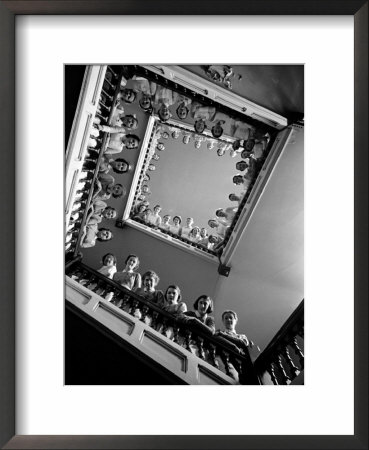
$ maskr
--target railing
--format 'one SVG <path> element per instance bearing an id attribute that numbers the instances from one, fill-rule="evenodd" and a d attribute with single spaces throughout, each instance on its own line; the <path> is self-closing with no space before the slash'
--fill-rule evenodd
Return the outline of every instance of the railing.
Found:
<path id="1" fill-rule="evenodd" d="M 154 137 L 156 133 L 156 122 L 159 118 L 154 115 L 154 125 L 150 128 L 151 132 L 147 140 L 147 144 L 142 146 L 145 150 L 145 155 L 142 161 L 139 177 L 137 177 L 134 196 L 130 202 L 127 202 L 126 209 L 122 220 L 117 221 L 117 225 L 123 228 L 124 225 L 127 220 L 134 221 L 143 225 L 147 229 L 153 230 L 157 236 L 165 236 L 180 242 L 184 244 L 188 248 L 194 248 L 213 256 L 217 256 L 221 251 L 210 249 L 205 245 L 200 244 L 184 237 L 153 225 L 146 221 L 135 217 L 135 210 L 138 202 L 138 198 L 141 193 L 141 188 L 144 183 L 144 177 L 146 173 L 157 143 L 157 138 Z M 182 123 L 176 120 L 171 119 L 167 122 L 168 126 L 173 126 L 178 129 L 193 133 L 189 125 L 184 126 Z M 227 239 L 223 239 L 212 247 L 223 246 L 220 247 L 223 248 L 228 238 L 230 233 L 227 232 Z M 229 141 L 223 137 L 216 140 L 229 144 L 237 139 L 228 137 Z M 211 134 L 204 130 L 203 134 Z M 253 186 L 255 182 L 254 179 L 251 185 Z M 136 169 L 139 168 L 137 164 Z M 268 153 L 270 149 L 270 145 L 269 148 Z"/>
<path id="2" fill-rule="evenodd" d="M 221 338 L 206 332 L 201 328 L 183 318 L 168 313 L 155 304 L 128 290 L 77 260 L 66 269 L 67 281 L 71 289 L 77 290 L 73 283 L 78 283 L 80 290 L 85 291 L 76 305 L 82 308 L 89 303 L 93 295 L 97 299 L 89 310 L 94 319 L 99 320 L 98 311 L 109 312 L 109 317 L 121 318 L 120 323 L 130 323 L 132 329 L 128 332 L 131 345 L 136 345 L 137 349 L 147 353 L 153 357 L 163 351 L 176 353 L 179 358 L 183 358 L 182 370 L 179 374 L 185 382 L 208 384 L 210 379 L 212 383 L 221 384 L 259 384 L 248 351 L 241 354 L 236 350 L 234 345 Z M 152 354 L 152 343 L 148 348 L 143 348 L 142 340 L 149 335 L 155 344 L 154 356 Z M 109 325 L 120 333 L 122 328 L 114 322 Z M 133 328 L 141 330 L 137 335 L 137 339 L 132 340 Z M 186 372 L 198 373 L 189 382 Z M 200 372 L 206 381 L 199 381 Z M 109 300 L 104 299 L 110 292 Z M 102 323 L 106 319 L 102 317 Z"/>
<path id="3" fill-rule="evenodd" d="M 173 240 L 182 242 L 186 247 L 200 250 L 215 260 L 222 254 L 224 259 L 224 264 L 229 264 L 238 240 L 237 236 L 241 235 L 261 194 L 290 134 L 291 129 L 284 132 L 282 141 L 284 145 L 276 145 L 281 139 L 275 137 L 275 122 L 272 126 L 268 118 L 269 130 L 271 137 L 263 156 L 257 162 L 253 176 L 236 213 L 224 238 L 211 249 L 183 237 L 161 230 L 159 234 L 153 233 L 157 236 L 167 235 Z M 216 104 L 217 109 L 223 110 L 224 105 L 216 103 L 196 89 L 189 89 L 182 84 L 173 81 L 173 77 L 177 70 L 184 76 L 187 71 L 177 66 L 169 68 L 162 66 L 130 66 L 131 73 L 141 75 L 148 79 L 201 102 L 207 105 Z M 135 204 L 141 192 L 140 188 L 148 165 L 152 155 L 152 143 L 154 142 L 155 126 L 153 126 L 146 146 L 146 154 L 142 166 L 140 175 L 136 181 L 136 188 L 134 198 L 127 202 L 126 210 L 122 219 L 117 221 L 117 226 L 123 228 L 128 218 L 144 225 L 146 229 L 156 230 L 156 228 L 148 223 L 133 217 Z M 193 132 L 191 127 L 171 118 L 166 124 L 184 130 Z M 228 136 L 224 136 L 216 140 L 229 144 L 237 140 Z M 188 72 L 185 78 L 193 77 L 199 81 L 205 82 L 215 89 L 211 83 Z M 232 118 L 240 111 L 226 108 L 225 110 Z M 250 125 L 259 126 L 261 124 L 250 117 L 246 118 Z M 284 118 L 277 116 L 283 121 L 278 125 L 287 124 Z M 245 120 L 244 114 L 238 117 Z M 231 94 L 221 89 L 227 95 Z M 211 133 L 204 131 L 205 135 Z M 265 112 L 272 113 L 262 108 Z M 238 99 L 244 102 L 246 99 Z M 237 227 L 237 233 L 234 232 Z"/>
<path id="4" fill-rule="evenodd" d="M 197 254 L 203 253 L 209 259 L 215 261 L 222 255 L 224 265 L 229 265 L 240 236 L 242 235 L 246 227 L 247 222 L 262 191 L 273 167 L 271 160 L 275 163 L 281 150 L 271 152 L 274 136 L 269 143 L 263 159 L 258 162 L 259 167 L 244 196 L 236 214 L 223 240 L 210 249 L 197 243 L 179 236 L 161 230 L 160 236 L 168 237 L 167 242 L 175 242 L 179 241 L 184 249 L 194 249 Z M 106 143 L 106 133 L 103 138 L 94 149 L 89 149 L 91 153 L 96 154 L 96 161 L 90 161 L 82 166 L 82 171 L 74 171 L 71 185 L 78 188 L 69 190 L 67 213 L 66 251 L 69 259 L 77 254 L 81 236 L 81 231 L 85 223 L 89 206 L 93 193 L 93 187 L 97 174 L 96 167 L 100 162 Z M 116 66 L 117 73 L 108 65 L 106 72 L 113 75 L 110 79 L 105 76 L 101 84 L 101 76 L 98 77 L 91 101 L 95 104 L 99 103 L 101 111 L 95 115 L 100 117 L 101 122 L 110 124 L 112 112 L 111 106 L 114 102 L 119 91 L 120 80 L 123 75 L 129 78 L 135 73 L 146 77 L 191 97 L 212 104 L 211 99 L 202 96 L 195 92 L 184 88 L 163 76 L 152 71 L 143 66 Z M 82 144 L 78 145 L 79 151 L 78 160 L 83 160 L 84 152 L 83 141 L 86 146 L 95 118 L 93 113 L 89 110 L 88 119 L 84 127 Z M 148 224 L 135 220 L 145 226 L 146 230 L 151 231 L 155 228 Z M 123 227 L 127 216 L 117 222 L 117 227 Z M 67 173 L 72 176 L 71 170 L 67 168 Z M 273 128 L 269 128 L 272 135 L 273 135 Z M 77 108 L 77 112 L 81 112 L 81 108 Z M 72 143 L 76 140 L 71 138 Z M 99 154 L 94 152 L 100 150 Z M 81 175 L 85 178 L 80 179 Z M 140 178 L 142 181 L 142 172 Z"/>
<path id="5" fill-rule="evenodd" d="M 286 385 L 291 384 L 303 384 L 304 358 L 303 350 L 304 328 L 304 302 L 303 300 L 291 315 L 267 347 L 255 361 L 255 369 L 262 384 Z"/>
<path id="6" fill-rule="evenodd" d="M 173 233 L 167 230 L 164 230 L 157 226 L 155 226 L 143 220 L 136 217 L 137 218 L 131 219 L 136 222 L 161 234 L 169 238 L 175 239 L 175 240 L 197 249 L 198 249 L 211 255 L 215 255 L 218 253 L 213 250 L 209 249 L 205 244 L 194 242 L 190 240 L 175 233 Z"/>
<path id="7" fill-rule="evenodd" d="M 107 135 L 105 132 L 102 138 L 93 137 L 97 144 L 93 147 L 89 147 L 88 142 L 94 120 L 99 119 L 100 124 L 110 124 L 113 113 L 113 106 L 119 92 L 122 75 L 122 70 L 120 69 L 118 74 L 111 66 L 108 65 L 103 83 L 99 89 L 96 84 L 93 97 L 98 101 L 97 111 L 94 118 L 90 117 L 85 143 L 90 153 L 89 157 L 89 161 L 83 160 L 81 170 L 75 172 L 75 178 L 72 183 L 74 190 L 71 187 L 68 209 L 66 228 L 66 239 L 65 243 L 66 259 L 70 259 L 77 254 L 82 234 L 82 231 L 85 225 L 91 200 L 93 195 L 93 187 L 98 174 L 98 167 L 103 156 L 107 143 Z"/>
<path id="8" fill-rule="evenodd" d="M 215 84 L 211 81 L 190 72 L 182 66 L 162 66 L 146 65 L 138 68 L 142 71 L 142 75 L 185 95 L 190 96 L 203 103 L 212 104 L 216 105 L 217 109 L 227 111 L 233 115 L 237 114 L 241 119 L 247 116 L 247 120 L 255 123 L 261 121 L 273 128 L 280 129 L 287 125 L 287 120 L 283 117 L 232 92 Z"/>

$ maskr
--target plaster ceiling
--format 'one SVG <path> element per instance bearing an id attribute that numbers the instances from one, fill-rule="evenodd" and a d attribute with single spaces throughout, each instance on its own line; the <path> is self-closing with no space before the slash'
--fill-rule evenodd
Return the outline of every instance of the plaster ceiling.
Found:
<path id="1" fill-rule="evenodd" d="M 304 65 L 273 65 L 269 64 L 261 65 L 232 65 L 235 75 L 231 78 L 232 84 L 232 92 L 241 96 L 287 118 L 299 116 L 304 113 Z M 210 80 L 205 74 L 204 66 L 194 65 L 182 66 L 191 72 Z M 239 76 L 243 77 L 239 80 Z"/>

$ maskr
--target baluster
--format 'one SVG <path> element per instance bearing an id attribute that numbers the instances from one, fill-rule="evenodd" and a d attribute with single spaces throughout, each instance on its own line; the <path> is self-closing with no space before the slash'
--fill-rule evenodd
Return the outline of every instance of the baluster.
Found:
<path id="1" fill-rule="evenodd" d="M 201 359 L 205 360 L 204 342 L 204 339 L 201 337 L 197 337 L 197 339 L 198 355 Z"/>
<path id="2" fill-rule="evenodd" d="M 289 353 L 288 347 L 286 345 L 282 351 L 282 353 L 285 359 L 290 370 L 294 375 L 295 377 L 299 375 L 300 371 L 295 365 Z"/>
<path id="3" fill-rule="evenodd" d="M 102 297 L 103 297 L 107 294 L 108 290 L 108 286 L 106 284 L 100 283 L 102 284 L 98 289 L 96 292 L 96 294 Z"/>
<path id="4" fill-rule="evenodd" d="M 216 358 L 216 348 L 215 344 L 210 344 L 208 348 L 208 350 L 209 358 L 210 362 L 214 367 L 219 368 L 219 364 Z"/>
<path id="5" fill-rule="evenodd" d="M 77 281 L 78 279 L 82 277 L 82 270 L 78 265 L 74 264 L 70 266 L 67 269 L 66 275 L 72 278 Z"/>
<path id="6" fill-rule="evenodd" d="M 218 369 L 219 369 L 219 364 L 216 357 L 217 355 L 216 348 L 215 344 L 209 344 L 208 349 L 209 358 L 210 364 Z"/>
<path id="7" fill-rule="evenodd" d="M 118 78 L 118 74 L 113 70 L 111 66 L 107 66 L 109 67 L 107 68 L 111 74 L 115 77 L 113 78 Z"/>
<path id="8" fill-rule="evenodd" d="M 74 231 L 67 231 L 68 236 L 69 234 L 73 237 L 71 238 L 74 238 L 79 235 L 78 234 L 79 231 L 75 229 L 72 230 Z"/>
<path id="9" fill-rule="evenodd" d="M 146 305 L 144 305 L 142 309 L 142 315 L 140 319 L 141 321 L 145 323 L 146 322 L 146 318 L 149 311 L 149 307 Z"/>
<path id="10" fill-rule="evenodd" d="M 75 229 L 80 229 L 82 222 L 83 218 L 80 218 L 72 221 L 71 219 L 70 224 L 73 224 Z"/>
<path id="11" fill-rule="evenodd" d="M 82 219 L 79 220 L 74 222 L 74 229 L 79 231 L 81 227 L 82 223 Z"/>
<path id="12" fill-rule="evenodd" d="M 69 269 L 66 274 L 68 276 L 74 280 L 77 281 L 81 278 L 82 274 L 82 271 L 78 268 L 71 266 L 73 267 L 69 267 Z"/>
<path id="13" fill-rule="evenodd" d="M 116 289 L 114 289 L 108 293 L 106 297 L 106 299 L 114 304 L 116 307 L 121 308 L 123 300 L 122 294 L 121 294 L 120 290 Z M 108 297 L 109 295 L 109 299 Z"/>
<path id="14" fill-rule="evenodd" d="M 97 285 L 97 281 L 96 283 L 97 277 L 94 275 L 93 274 L 89 280 L 89 282 L 86 287 L 90 290 L 93 291 L 93 290 Z"/>
<path id="15" fill-rule="evenodd" d="M 168 321 L 166 317 L 164 317 L 162 321 L 162 325 L 161 334 L 165 336 L 166 337 L 167 337 L 168 327 Z"/>
<path id="16" fill-rule="evenodd" d="M 80 200 L 82 201 L 78 201 L 74 202 L 72 210 L 75 211 L 77 211 L 81 210 L 81 209 L 86 207 L 87 201 L 85 200 Z"/>
<path id="17" fill-rule="evenodd" d="M 110 87 L 114 89 L 115 87 L 110 81 L 108 78 L 105 78 L 104 82 L 106 82 Z"/>
<path id="18" fill-rule="evenodd" d="M 284 368 L 282 361 L 282 356 L 280 355 L 278 355 L 276 363 L 279 368 L 282 375 L 282 383 L 287 385 L 291 383 L 291 379 L 290 378 L 287 374 Z"/>
<path id="19" fill-rule="evenodd" d="M 185 347 L 188 351 L 192 353 L 191 342 L 192 332 L 188 330 L 186 330 L 185 339 Z"/>
<path id="20" fill-rule="evenodd" d="M 68 234 L 69 233 L 73 231 L 71 230 L 75 230 L 76 226 L 75 228 L 75 222 L 71 222 L 68 226 L 66 230 Z"/>
<path id="21" fill-rule="evenodd" d="M 87 148 L 88 150 L 88 154 L 90 159 L 93 158 L 97 160 L 100 152 L 100 149 L 99 149 L 95 147 L 88 146 Z M 84 187 L 88 186 L 88 184 L 91 184 L 91 180 L 83 180 L 87 183 L 86 184 Z"/>
<path id="22" fill-rule="evenodd" d="M 79 202 L 81 201 L 83 196 L 87 193 L 87 194 L 89 193 L 89 189 L 85 189 L 87 190 L 78 190 L 76 193 L 75 199 L 75 203 Z M 72 215 L 71 220 L 71 222 L 83 218 L 83 214 L 82 211 L 77 211 Z M 73 221 L 72 219 L 73 216 Z"/>
<path id="23" fill-rule="evenodd" d="M 95 277 L 95 286 L 92 288 L 89 289 L 96 293 L 101 289 L 102 289 L 105 284 L 104 280 L 100 279 L 97 277 Z M 100 295 L 99 293 L 98 295 Z"/>
<path id="24" fill-rule="evenodd" d="M 103 103 L 100 99 L 99 104 L 99 105 L 103 107 L 108 111 L 110 111 L 110 107 L 109 107 Z"/>
<path id="25" fill-rule="evenodd" d="M 173 338 L 172 338 L 175 343 L 179 344 L 179 327 L 176 323 L 174 324 L 173 325 Z"/>
<path id="26" fill-rule="evenodd" d="M 159 313 L 156 311 L 154 311 L 152 315 L 151 327 L 156 330 L 157 330 L 158 326 L 158 321 Z"/>
<path id="27" fill-rule="evenodd" d="M 70 223 L 72 223 L 81 220 L 83 218 L 83 214 L 80 212 L 76 212 L 73 214 L 71 214 L 70 219 Z M 77 190 L 76 193 L 76 195 L 85 193 L 84 192 L 84 190 Z M 87 191 L 88 193 L 88 188 Z"/>
<path id="28" fill-rule="evenodd" d="M 96 164 L 98 160 L 100 147 L 98 148 L 94 147 L 94 151 L 87 151 L 85 155 L 85 161 L 92 162 Z M 86 186 L 81 186 L 81 188 L 86 188 Z M 100 143 L 101 139 L 101 138 L 98 138 Z"/>
<path id="29" fill-rule="evenodd" d="M 142 305 L 139 301 L 138 304 L 133 314 L 134 317 L 140 319 L 141 319 L 142 315 L 141 309 Z"/>
<path id="30" fill-rule="evenodd" d="M 247 384 L 246 382 L 246 378 L 244 372 L 244 368 L 243 361 L 232 355 L 231 362 L 235 369 L 238 375 L 238 380 L 240 383 L 241 384 Z"/>
<path id="31" fill-rule="evenodd" d="M 88 277 L 89 273 L 85 270 L 82 271 L 82 276 L 77 280 L 80 284 L 84 286 L 88 283 L 89 283 L 89 281 Z"/>
<path id="32" fill-rule="evenodd" d="M 94 171 L 96 168 L 96 161 L 92 160 L 86 160 L 85 158 L 82 168 L 83 171 Z"/>
<path id="33" fill-rule="evenodd" d="M 134 314 L 137 309 L 139 304 L 138 300 L 134 299 L 129 310 L 129 314 L 133 316 L 134 316 Z"/>
<path id="34" fill-rule="evenodd" d="M 76 195 L 75 200 L 76 202 L 80 202 L 85 201 L 85 203 L 88 199 L 89 193 L 89 191 L 87 191 Z"/>
<path id="35" fill-rule="evenodd" d="M 83 220 L 82 216 L 81 218 L 77 220 L 74 222 L 75 224 L 76 229 L 80 229 L 83 221 Z"/>
<path id="36" fill-rule="evenodd" d="M 114 293 L 116 293 L 116 295 L 114 295 L 113 300 L 114 305 L 121 309 L 125 309 L 128 304 L 130 299 L 129 295 L 125 294 L 123 294 L 120 290 L 116 289 L 115 288 Z M 128 310 L 129 312 L 129 307 Z"/>
<path id="37" fill-rule="evenodd" d="M 110 291 L 106 293 L 105 297 L 104 297 L 106 301 L 110 302 L 116 305 L 116 300 L 117 302 L 116 296 L 116 292 L 114 291 Z"/>
<path id="38" fill-rule="evenodd" d="M 122 299 L 120 301 L 119 308 L 123 310 L 129 305 L 131 298 L 129 295 L 130 294 L 124 294 Z M 123 293 L 119 294 L 122 295 L 122 294 Z M 129 308 L 128 309 L 129 311 Z"/>
<path id="39" fill-rule="evenodd" d="M 67 232 L 67 234 L 66 239 L 68 235 L 69 236 L 71 236 L 71 240 L 70 238 L 69 242 L 72 240 L 77 238 L 79 233 L 79 230 L 75 230 Z"/>
<path id="40" fill-rule="evenodd" d="M 73 230 L 73 234 L 74 232 L 76 233 L 74 237 L 68 242 L 75 242 L 73 241 L 77 242 L 79 231 L 80 233 L 80 226 L 74 225 Z"/>
<path id="41" fill-rule="evenodd" d="M 75 247 L 77 241 L 74 239 L 72 239 L 72 240 L 65 244 L 65 251 L 70 253 L 72 252 L 74 247 Z"/>
<path id="42" fill-rule="evenodd" d="M 81 174 L 81 179 L 91 182 L 94 176 L 94 173 L 89 171 L 83 171 L 82 169 Z M 99 151 L 98 149 L 95 150 Z"/>
<path id="43" fill-rule="evenodd" d="M 225 367 L 226 374 L 229 376 L 231 376 L 230 364 L 229 357 L 229 353 L 223 350 L 222 349 L 220 355 Z"/>
<path id="44" fill-rule="evenodd" d="M 96 115 L 97 116 L 101 118 L 104 122 L 107 122 L 108 121 L 108 117 L 107 116 L 103 116 L 101 113 L 97 112 Z"/>
<path id="45" fill-rule="evenodd" d="M 109 286 L 107 286 L 107 288 L 104 293 L 105 294 L 106 294 L 104 298 L 106 301 L 110 302 L 114 305 L 117 306 L 120 300 L 119 296 L 119 292 L 117 289 L 113 289 Z"/>
<path id="46" fill-rule="evenodd" d="M 107 90 L 102 89 L 102 91 L 106 98 L 107 98 L 111 101 L 113 100 L 113 96 L 109 95 L 106 91 Z"/>
<path id="47" fill-rule="evenodd" d="M 105 280 L 101 280 L 99 284 L 98 283 L 98 288 L 96 292 L 96 294 L 102 297 L 108 293 L 110 288 L 110 287 L 106 282 Z"/>
<path id="48" fill-rule="evenodd" d="M 274 385 L 279 385 L 279 383 L 275 373 L 274 367 L 274 363 L 271 363 L 270 366 L 269 370 L 266 371 L 269 372 L 272 381 Z"/>
<path id="49" fill-rule="evenodd" d="M 98 280 L 98 281 L 95 288 L 93 289 L 92 290 L 98 295 L 102 296 L 106 289 L 105 282 L 104 280 Z"/>
<path id="50" fill-rule="evenodd" d="M 290 344 L 294 351 L 297 355 L 299 359 L 300 364 L 302 370 L 304 367 L 304 355 L 297 342 L 297 338 L 295 337 L 292 342 L 291 344 Z"/>

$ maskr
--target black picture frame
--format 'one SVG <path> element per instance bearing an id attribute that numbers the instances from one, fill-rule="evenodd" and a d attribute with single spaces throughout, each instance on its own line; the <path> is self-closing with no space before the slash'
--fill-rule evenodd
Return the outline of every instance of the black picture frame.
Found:
<path id="1" fill-rule="evenodd" d="M 0 261 L 1 268 L 0 287 L 1 296 L 0 307 L 0 444 L 6 449 L 49 448 L 162 449 L 287 449 L 291 448 L 302 449 L 368 449 L 368 225 L 368 2 L 363 0 L 265 0 L 220 2 L 191 0 L 184 2 L 172 2 L 168 0 L 145 1 L 107 0 L 71 1 L 46 0 L 40 1 L 0 1 L 0 95 L 3 107 L 0 112 L 0 132 L 3 149 L 0 170 L 1 189 L 0 193 L 2 205 L 6 205 L 1 220 L 0 246 L 3 256 Z M 355 404 L 354 435 L 334 436 L 303 436 L 299 435 L 271 436 L 240 435 L 236 436 L 64 436 L 15 436 L 15 429 L 15 273 L 15 53 L 15 16 L 22 14 L 179 14 L 208 14 L 280 15 L 354 15 L 355 67 L 354 110 L 355 128 L 354 161 L 355 167 L 354 190 L 355 222 L 354 229 L 355 235 L 354 316 L 355 320 L 354 377 L 355 382 L 354 397 Z M 339 376 L 339 364 L 344 364 L 344 359 L 338 362 L 335 376 Z"/>

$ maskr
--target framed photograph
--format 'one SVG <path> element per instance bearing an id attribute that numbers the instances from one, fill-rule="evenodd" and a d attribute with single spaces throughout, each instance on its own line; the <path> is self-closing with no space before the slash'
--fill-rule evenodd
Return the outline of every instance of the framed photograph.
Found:
<path id="1" fill-rule="evenodd" d="M 7 208 L 2 227 L 3 268 L 1 314 L 0 443 L 5 448 L 225 448 L 367 448 L 367 178 L 367 6 L 366 2 L 277 3 L 235 4 L 230 16 L 229 5 L 183 4 L 161 11 L 165 4 L 127 6 L 125 2 L 1 2 L 1 93 L 8 107 L 0 114 L 6 162 L 2 167 L 3 193 Z"/>
<path id="2" fill-rule="evenodd" d="M 65 384 L 127 384 L 256 385 L 265 384 L 304 385 L 304 374 L 303 260 L 303 96 L 304 90 L 303 65 L 131 65 L 110 65 L 67 66 L 66 88 L 82 70 L 81 89 L 76 110 L 68 122 L 72 123 L 66 154 L 66 306 L 99 329 L 112 334 L 121 347 L 109 371 L 109 361 L 99 362 L 97 350 L 101 343 L 90 338 L 91 356 L 84 338 L 74 335 L 83 325 L 71 324 L 66 314 Z M 287 85 L 294 93 L 276 113 L 266 107 L 269 96 L 262 98 L 260 86 L 255 80 L 252 87 L 263 106 L 244 98 L 249 83 L 241 80 L 278 78 L 279 88 L 273 86 L 275 99 L 279 94 L 282 103 Z M 259 273 L 280 271 L 291 266 L 295 268 L 283 281 L 283 294 L 274 283 L 259 295 Z M 267 327 L 257 322 L 261 310 L 278 307 Z M 272 234 L 267 226 L 262 233 L 260 223 L 266 215 L 274 219 L 272 229 L 282 227 L 285 233 Z M 246 254 L 259 254 L 260 264 L 254 261 L 250 270 Z M 282 258 L 281 246 L 290 247 L 291 259 Z M 272 236 L 276 237 L 279 257 L 270 257 L 276 246 Z M 127 353 L 140 356 L 140 367 Z M 252 301 L 245 307 L 245 288 Z M 273 178 L 286 181 L 273 187 Z M 287 181 L 286 168 L 295 176 Z M 282 352 L 271 350 L 285 344 Z M 277 191 L 278 198 L 268 200 Z M 253 224 L 258 224 L 253 238 Z M 270 89 L 262 82 L 264 92 Z M 88 361 L 94 361 L 90 370 Z"/>

